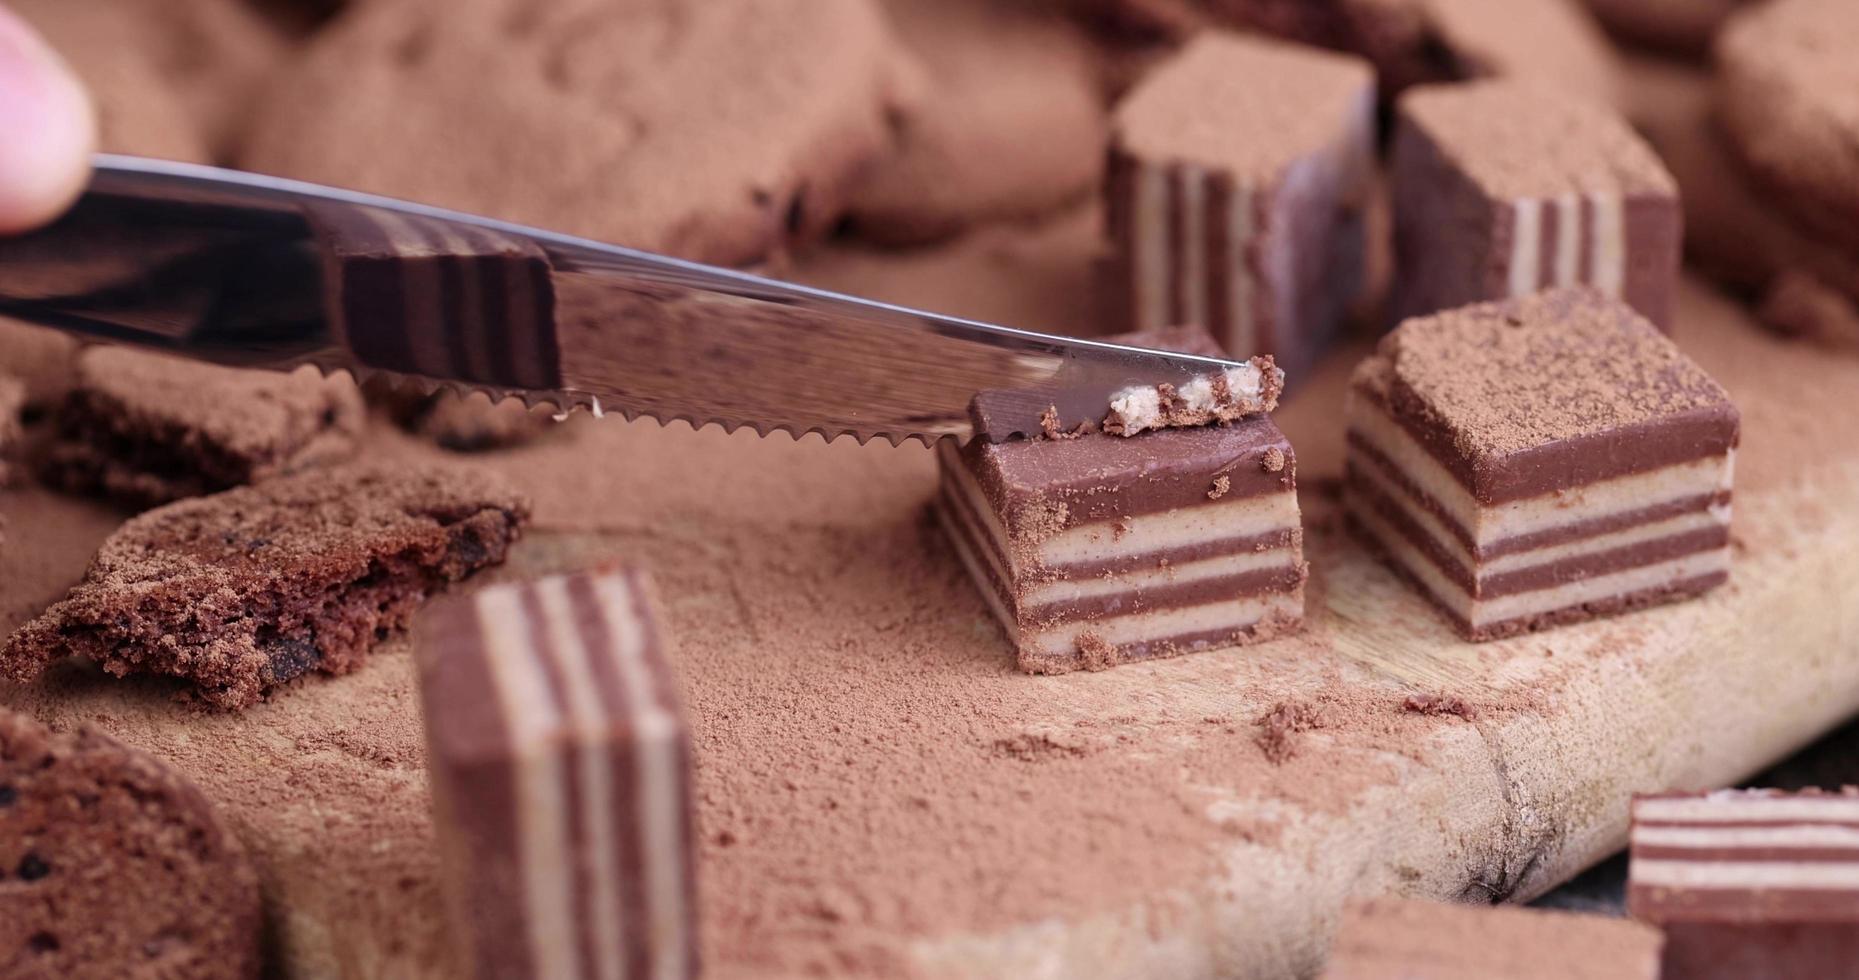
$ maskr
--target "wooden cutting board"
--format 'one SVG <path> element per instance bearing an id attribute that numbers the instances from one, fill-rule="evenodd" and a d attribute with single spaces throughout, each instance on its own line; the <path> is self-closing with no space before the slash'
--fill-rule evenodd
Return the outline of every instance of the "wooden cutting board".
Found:
<path id="1" fill-rule="evenodd" d="M 926 451 L 605 422 L 573 425 L 562 437 L 491 459 L 537 497 L 537 524 L 501 576 L 624 558 L 653 570 L 676 641 L 697 748 L 704 952 L 709 976 L 1288 977 L 1314 971 L 1344 897 L 1394 892 L 1481 901 L 1531 898 L 1620 846 L 1633 791 L 1724 784 L 1786 754 L 1859 709 L 1859 361 L 1771 339 L 1726 300 L 1695 284 L 1684 290 L 1679 340 L 1730 389 L 1743 411 L 1732 584 L 1703 600 L 1480 647 L 1468 645 L 1340 531 L 1334 493 L 1341 460 L 1340 392 L 1353 352 L 1340 355 L 1279 416 L 1297 446 L 1313 576 L 1307 633 L 1260 647 L 1053 678 L 1020 676 L 978 597 L 922 513 L 935 477 Z M 216 797 L 260 857 L 277 961 L 292 976 L 443 976 L 455 969 L 441 920 L 409 657 L 397 641 L 354 676 L 305 681 L 241 716 L 203 715 L 168 701 L 164 691 L 71 668 L 34 687 L 0 689 L 0 699 L 63 724 L 92 723 L 174 761 Z M 117 516 L 28 489 L 0 497 L 9 525 L 0 567 L 5 626 L 33 613 L 72 580 Z M 1272 742 L 1259 720 L 1287 702 L 1321 724 Z M 1425 714 L 1409 696 L 1462 701 L 1460 714 Z M 437 456 L 386 432 L 377 451 Z"/>

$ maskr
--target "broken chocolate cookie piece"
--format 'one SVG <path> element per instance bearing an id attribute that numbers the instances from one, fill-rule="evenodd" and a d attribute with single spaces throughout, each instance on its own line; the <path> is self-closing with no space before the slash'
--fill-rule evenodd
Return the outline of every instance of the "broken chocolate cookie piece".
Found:
<path id="1" fill-rule="evenodd" d="M 47 483 L 73 492 L 99 494 L 136 508 L 225 490 L 352 456 L 366 416 L 357 387 L 345 376 L 325 377 L 308 367 L 289 374 L 209 365 L 116 347 L 96 347 L 79 355 L 74 386 L 57 415 L 56 434 L 40 467 Z"/>
<path id="2" fill-rule="evenodd" d="M 90 658 L 115 675 L 146 674 L 179 678 L 191 695 L 221 708 L 245 708 L 269 690 L 314 670 L 333 675 L 355 670 L 377 643 L 402 628 L 425 597 L 503 558 L 528 516 L 528 503 L 500 482 L 468 470 L 399 470 L 358 464 L 293 476 L 166 506 L 132 519 L 105 543 L 81 582 L 65 599 L 16 631 L 0 654 L 0 673 L 29 680 L 55 659 L 72 655 Z"/>
<path id="3" fill-rule="evenodd" d="M 0 708 L 0 971 L 9 977 L 185 977 L 206 980 L 239 980 L 259 976 L 262 914 L 257 873 L 240 842 L 197 788 L 158 760 L 91 730 L 58 734 L 25 716 Z"/>
<path id="4" fill-rule="evenodd" d="M 1485 640 L 1703 594 L 1729 578 L 1732 465 L 1739 436 L 1739 414 L 1722 387 L 1634 310 L 1589 288 L 1555 290 L 1519 300 L 1475 305 L 1403 323 L 1356 370 L 1349 393 L 1345 500 L 1350 518 L 1389 562 L 1446 613 L 1468 639 Z"/>

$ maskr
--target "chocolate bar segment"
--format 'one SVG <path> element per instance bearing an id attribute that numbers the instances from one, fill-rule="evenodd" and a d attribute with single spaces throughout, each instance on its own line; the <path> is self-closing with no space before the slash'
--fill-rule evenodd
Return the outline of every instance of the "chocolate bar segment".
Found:
<path id="1" fill-rule="evenodd" d="M 946 441 L 938 447 L 941 481 L 936 511 L 960 558 L 1016 647 L 1018 667 L 1031 673 L 1057 673 L 1232 646 L 1272 638 L 1302 625 L 1305 570 L 1292 447 L 1268 417 L 1254 415 L 1227 426 L 1163 429 L 1123 438 L 1096 432 L 1002 443 L 975 440 L 962 449 Z M 1107 339 L 1137 346 L 1158 346 L 1139 334 Z"/>
<path id="2" fill-rule="evenodd" d="M 417 644 L 436 815 L 455 922 L 481 977 L 666 978 L 694 976 L 697 971 L 689 736 L 673 694 L 674 682 L 644 580 L 636 571 L 607 571 L 495 586 L 435 606 L 421 622 Z"/>
<path id="3" fill-rule="evenodd" d="M 501 387 L 546 390 L 561 387 L 552 268 L 546 252 L 531 239 L 478 226 L 371 207 L 332 204 L 305 209 L 324 251 L 328 314 L 335 338 L 366 366 L 416 375 Z"/>
<path id="4" fill-rule="evenodd" d="M 1133 90 L 1115 111 L 1107 190 L 1110 226 L 1128 287 L 1133 328 L 1147 331 L 1179 324 L 1204 325 L 1234 357 L 1271 353 L 1292 377 L 1301 375 L 1324 349 L 1363 282 L 1364 214 L 1373 167 L 1375 86 L 1372 69 L 1359 59 L 1266 40 L 1212 32 L 1200 36 Z"/>
<path id="5" fill-rule="evenodd" d="M 1632 807 L 1628 901 L 1631 915 L 1666 930 L 1665 976 L 1702 980 L 1759 977 L 1850 977 L 1859 961 L 1859 789 L 1849 787 L 1841 791 L 1789 793 L 1772 790 L 1724 790 L 1694 795 L 1662 795 L 1637 798 Z"/>
<path id="6" fill-rule="evenodd" d="M 1409 899 L 1380 899 L 1346 904 L 1323 980 L 1493 980 L 1658 980 L 1661 939 L 1656 930 L 1635 922 L 1598 916 L 1501 906 L 1477 907 Z"/>
<path id="7" fill-rule="evenodd" d="M 1723 390 L 1641 316 L 1594 290 L 1577 287 L 1410 320 L 1388 336 L 1353 376 L 1347 407 L 1348 457 L 1345 496 L 1350 518 L 1396 569 L 1415 582 L 1473 640 L 1487 639 L 1700 593 L 1728 579 L 1732 471 L 1740 417 Z"/>
<path id="8" fill-rule="evenodd" d="M 1392 168 L 1398 277 L 1393 302 L 1397 317 L 1422 315 L 1474 302 L 1520 296 L 1556 286 L 1588 285 L 1608 295 L 1621 297 L 1655 324 L 1669 329 L 1676 295 L 1682 221 L 1675 182 L 1651 149 L 1610 109 L 1520 82 L 1489 81 L 1464 85 L 1417 88 L 1400 98 Z"/>

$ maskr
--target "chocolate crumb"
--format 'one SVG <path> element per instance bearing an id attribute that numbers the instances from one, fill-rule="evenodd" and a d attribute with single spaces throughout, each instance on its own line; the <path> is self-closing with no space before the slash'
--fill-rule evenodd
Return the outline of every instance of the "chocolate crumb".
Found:
<path id="1" fill-rule="evenodd" d="M 1092 671 L 1107 669 L 1116 663 L 1116 648 L 1096 632 L 1087 631 L 1078 636 L 1077 643 L 1081 658 L 1081 668 Z"/>
<path id="2" fill-rule="evenodd" d="M 1264 472 L 1280 473 L 1285 467 L 1286 463 L 1285 453 L 1278 447 L 1268 447 L 1261 456 L 1261 465 Z"/>
<path id="3" fill-rule="evenodd" d="M 1276 765 L 1284 763 L 1296 755 L 1297 747 L 1297 735 L 1310 730 L 1321 728 L 1326 724 L 1323 713 L 1315 706 L 1300 701 L 1285 701 L 1277 704 L 1262 716 L 1257 723 L 1261 730 L 1256 740 L 1268 760 Z"/>
<path id="4" fill-rule="evenodd" d="M 1082 422 L 1070 431 L 1064 430 L 1056 405 L 1049 405 L 1039 416 L 1041 437 L 1048 440 L 1070 440 L 1079 438 L 1089 433 L 1091 429 L 1089 421 Z"/>
<path id="5" fill-rule="evenodd" d="M 1456 716 L 1467 721 L 1475 721 L 1479 714 L 1476 708 L 1461 698 L 1451 696 L 1427 694 L 1408 695 L 1403 702 L 1403 709 L 1408 712 L 1434 716 Z"/>
<path id="6" fill-rule="evenodd" d="M 1229 492 L 1231 485 L 1231 478 L 1226 475 L 1221 475 L 1214 478 L 1212 485 L 1207 494 L 1209 500 L 1218 500 Z"/>

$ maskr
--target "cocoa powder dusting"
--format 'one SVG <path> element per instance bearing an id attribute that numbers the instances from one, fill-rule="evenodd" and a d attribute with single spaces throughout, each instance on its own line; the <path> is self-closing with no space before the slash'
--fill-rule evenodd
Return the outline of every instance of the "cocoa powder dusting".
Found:
<path id="1" fill-rule="evenodd" d="M 1225 474 L 1215 477 L 1207 494 L 1208 499 L 1217 500 L 1223 497 L 1231 490 L 1231 478 Z"/>
<path id="2" fill-rule="evenodd" d="M 1408 712 L 1434 716 L 1455 716 L 1467 721 L 1477 720 L 1479 713 L 1475 707 L 1460 697 L 1432 694 L 1417 694 L 1407 696 L 1403 702 L 1403 709 Z"/>
<path id="3" fill-rule="evenodd" d="M 1259 719 L 1257 741 L 1266 758 L 1274 764 L 1280 764 L 1290 759 L 1297 752 L 1296 735 L 1323 726 L 1323 715 L 1319 708 L 1302 702 L 1286 701 L 1279 703 Z"/>

